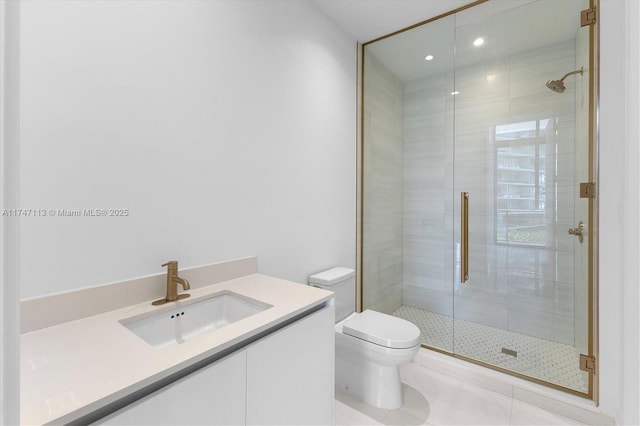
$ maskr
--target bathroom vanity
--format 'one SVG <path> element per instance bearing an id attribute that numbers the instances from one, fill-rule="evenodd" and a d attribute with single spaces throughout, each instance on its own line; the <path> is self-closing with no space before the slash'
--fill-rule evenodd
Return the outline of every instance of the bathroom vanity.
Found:
<path id="1" fill-rule="evenodd" d="M 192 290 L 191 297 L 159 307 L 144 303 L 26 333 L 21 336 L 21 423 L 26 424 L 234 424 L 333 424 L 334 384 L 334 310 L 333 293 L 319 289 L 259 274 L 245 276 Z M 166 328 L 174 326 L 170 333 L 165 333 Z"/>

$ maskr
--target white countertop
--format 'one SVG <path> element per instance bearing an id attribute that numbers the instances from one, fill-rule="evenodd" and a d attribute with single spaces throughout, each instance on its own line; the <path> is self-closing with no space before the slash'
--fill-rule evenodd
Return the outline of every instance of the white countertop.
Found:
<path id="1" fill-rule="evenodd" d="M 184 343 L 163 349 L 155 349 L 118 322 L 123 319 L 164 308 L 170 304 L 157 307 L 148 302 L 27 333 L 21 335 L 21 424 L 68 423 L 186 367 L 273 327 L 318 304 L 331 299 L 333 293 L 313 287 L 259 274 L 254 274 L 189 291 L 191 297 L 174 303 L 174 307 L 221 291 L 228 290 L 274 306 L 265 310 L 216 330 L 198 336 Z"/>

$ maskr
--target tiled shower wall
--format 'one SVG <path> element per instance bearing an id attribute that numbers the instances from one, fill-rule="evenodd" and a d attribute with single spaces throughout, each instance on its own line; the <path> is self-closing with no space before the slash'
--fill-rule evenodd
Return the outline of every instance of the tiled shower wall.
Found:
<path id="1" fill-rule="evenodd" d="M 574 344 L 574 237 L 567 235 L 567 229 L 574 226 L 574 213 L 575 88 L 582 77 L 566 81 L 567 89 L 562 95 L 551 91 L 544 86 L 548 79 L 557 79 L 576 68 L 575 44 L 571 41 L 456 70 L 455 89 L 459 93 L 453 97 L 453 77 L 449 75 L 404 84 L 404 217 L 403 304 L 452 316 L 454 303 L 457 318 L 563 343 Z M 496 242 L 496 146 L 494 142 L 495 126 L 547 118 L 556 121 L 555 133 L 547 137 L 546 207 L 548 223 L 545 247 L 532 248 Z M 456 276 L 459 233 L 459 191 L 470 192 L 470 281 L 462 286 Z"/>
<path id="2" fill-rule="evenodd" d="M 453 290 L 452 286 L 454 270 L 453 255 L 453 177 L 452 173 L 453 155 L 453 114 L 454 100 L 451 94 L 454 89 L 453 73 L 405 84 L 404 151 L 404 222 L 403 299 L 405 305 L 418 307 L 449 316 L 453 316 Z"/>
<path id="3" fill-rule="evenodd" d="M 557 94 L 544 87 L 545 80 L 558 78 L 577 67 L 574 42 L 565 43 L 512 56 L 506 59 L 456 70 L 455 88 L 460 94 L 453 96 L 453 74 L 403 84 L 370 54 L 365 56 L 366 125 L 363 131 L 368 142 L 364 154 L 365 185 L 364 192 L 364 307 L 390 313 L 403 304 L 453 316 L 454 299 L 457 318 L 568 344 L 575 344 L 576 310 L 573 299 L 581 300 L 582 293 L 576 294 L 573 265 L 575 239 L 565 231 L 574 225 L 574 184 L 575 119 L 573 111 L 576 85 L 582 77 L 568 81 L 565 93 Z M 550 222 L 547 248 L 533 248 L 496 243 L 495 204 L 495 147 L 493 133 L 498 125 L 546 118 L 557 120 L 557 134 L 548 142 L 558 150 L 548 155 L 548 162 L 557 164 L 557 173 L 547 175 L 547 191 Z M 458 194 L 461 189 L 471 193 L 470 219 L 471 281 L 465 285 L 458 284 L 457 267 L 459 207 Z"/>
<path id="4" fill-rule="evenodd" d="M 367 98 L 365 103 L 364 136 L 367 143 L 364 149 L 363 224 L 363 282 L 366 283 L 363 293 L 364 307 L 390 314 L 402 305 L 403 219 L 403 84 L 386 67 L 370 54 L 365 54 L 365 64 L 364 93 Z"/>

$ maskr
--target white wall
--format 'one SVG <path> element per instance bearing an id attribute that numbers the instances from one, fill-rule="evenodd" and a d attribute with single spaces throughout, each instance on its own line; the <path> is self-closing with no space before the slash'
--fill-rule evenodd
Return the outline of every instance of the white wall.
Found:
<path id="1" fill-rule="evenodd" d="M 601 409 L 616 413 L 618 424 L 640 425 L 639 389 L 640 323 L 638 316 L 640 301 L 638 290 L 638 224 L 640 195 L 637 168 L 640 157 L 637 146 L 640 127 L 639 89 L 638 85 L 640 40 L 637 23 L 640 18 L 640 5 L 634 0 L 602 0 L 600 6 L 600 24 L 601 28 L 599 137 L 600 143 L 600 188 L 598 193 L 600 210 L 600 276 L 599 280 L 600 392 Z"/>
<path id="2" fill-rule="evenodd" d="M 309 3 L 284 1 L 137 1 L 117 2 L 31 1 L 21 3 L 21 207 L 35 209 L 129 209 L 128 217 L 25 217 L 21 226 L 21 296 L 25 299 L 162 272 L 161 263 L 174 258 L 187 267 L 257 254 L 260 272 L 304 283 L 308 274 L 334 265 L 353 266 L 355 255 L 355 109 L 356 44 Z"/>
<path id="3" fill-rule="evenodd" d="M 18 424 L 19 418 L 19 334 L 19 317 L 18 254 L 19 250 L 18 217 L 2 214 L 0 218 L 0 424 L 7 425 Z M 19 149 L 18 130 L 19 118 L 18 114 L 19 50 L 19 8 L 17 3 L 0 1 L 0 211 L 18 207 L 19 196 L 18 179 Z"/>

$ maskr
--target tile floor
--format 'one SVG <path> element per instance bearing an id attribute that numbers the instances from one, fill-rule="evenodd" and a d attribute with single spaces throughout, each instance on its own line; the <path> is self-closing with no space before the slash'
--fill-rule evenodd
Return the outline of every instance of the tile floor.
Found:
<path id="1" fill-rule="evenodd" d="M 336 425 L 579 425 L 584 424 L 577 421 L 511 398 L 504 395 L 433 370 L 421 367 L 416 363 L 405 365 L 401 370 L 405 396 L 405 404 L 400 410 L 384 410 L 371 407 L 340 393 L 336 393 Z"/>
<path id="2" fill-rule="evenodd" d="M 426 345 L 451 352 L 455 337 L 456 352 L 462 355 L 575 390 L 586 393 L 588 389 L 588 374 L 579 369 L 579 352 L 571 346 L 458 319 L 454 322 L 452 317 L 439 314 L 416 308 L 403 305 L 392 314 L 412 322 L 420 328 L 422 341 Z M 502 353 L 502 347 L 517 351 L 516 357 Z"/>

